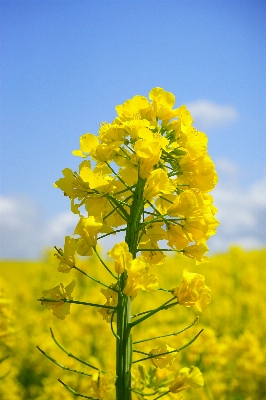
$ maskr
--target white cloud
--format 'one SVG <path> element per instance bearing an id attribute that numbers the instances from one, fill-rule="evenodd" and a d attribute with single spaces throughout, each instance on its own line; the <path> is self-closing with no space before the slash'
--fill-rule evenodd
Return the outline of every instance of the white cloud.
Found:
<path id="1" fill-rule="evenodd" d="M 224 105 L 211 102 L 207 100 L 197 100 L 186 105 L 190 111 L 195 121 L 195 126 L 199 129 L 204 130 L 214 128 L 219 128 L 224 126 L 237 120 L 238 115 L 237 110 L 233 107 L 228 105 Z"/>
<path id="2" fill-rule="evenodd" d="M 247 249 L 257 248 L 266 246 L 266 232 L 265 228 L 266 222 L 266 176 L 260 180 L 255 182 L 247 188 L 241 187 L 239 183 L 236 175 L 231 175 L 229 168 L 228 171 L 228 176 L 223 176 L 222 183 L 218 184 L 213 193 L 214 202 L 218 209 L 217 219 L 221 222 L 217 230 L 217 235 L 210 239 L 210 246 L 213 251 L 223 251 L 233 244 L 239 245 Z M 219 161 L 217 165 L 219 169 Z"/>
<path id="3" fill-rule="evenodd" d="M 226 251 L 233 243 L 248 249 L 261 247 L 266 245 L 266 177 L 244 188 L 239 185 L 239 172 L 237 166 L 229 160 L 217 160 L 217 167 L 222 177 L 221 182 L 213 192 L 214 202 L 219 211 L 217 217 L 220 222 L 216 235 L 210 239 L 209 246 L 212 253 Z M 44 247 L 63 246 L 64 236 L 72 234 L 79 217 L 69 212 L 61 213 L 50 219 L 46 218 L 34 200 L 26 197 L 2 197 L 0 199 L 0 211 L 1 227 L 0 236 L 1 240 L 0 251 L 0 258 L 39 258 Z M 99 243 L 106 249 L 110 249 L 115 242 L 123 240 L 124 232 L 115 236 L 108 236 Z"/>
<path id="4" fill-rule="evenodd" d="M 232 161 L 228 159 L 224 158 L 219 158 L 215 163 L 217 171 L 219 172 L 219 176 L 221 174 L 229 175 L 230 177 L 238 175 L 240 171 L 237 165 Z"/>
<path id="5" fill-rule="evenodd" d="M 55 245 L 62 246 L 65 234 L 71 234 L 77 222 L 77 217 L 70 213 L 62 213 L 51 219 L 47 219 L 34 200 L 26 196 L 8 196 L 10 197 L 0 196 L 0 219 L 1 223 L 0 234 L 0 258 L 5 259 L 14 258 L 12 259 L 27 258 L 39 258 L 43 247 L 51 247 Z"/>

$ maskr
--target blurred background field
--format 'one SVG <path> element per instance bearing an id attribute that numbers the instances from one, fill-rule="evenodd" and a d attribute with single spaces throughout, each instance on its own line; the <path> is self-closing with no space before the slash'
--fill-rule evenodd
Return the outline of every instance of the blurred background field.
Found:
<path id="1" fill-rule="evenodd" d="M 51 337 L 49 327 L 52 327 L 55 336 L 66 349 L 85 361 L 105 369 L 114 370 L 115 350 L 115 340 L 110 331 L 110 327 L 95 308 L 71 304 L 71 314 L 62 321 L 54 317 L 50 311 L 36 301 L 42 294 L 42 290 L 56 286 L 60 282 L 67 284 L 74 278 L 77 282 L 73 295 L 74 299 L 104 304 L 105 299 L 99 290 L 99 285 L 84 277 L 77 271 L 71 271 L 68 275 L 57 272 L 57 263 L 52 251 L 47 251 L 41 261 L 1 261 L 1 337 L 0 358 L 9 357 L 1 363 L 0 397 L 4 400 L 54 400 L 75 398 L 57 381 L 58 377 L 77 391 L 86 394 L 88 389 L 89 381 L 88 377 L 62 370 L 41 354 L 37 349 L 37 345 L 49 355 L 68 367 L 90 373 L 91 369 L 70 358 L 57 347 Z M 203 327 L 204 331 L 192 345 L 182 351 L 171 369 L 178 371 L 180 367 L 195 365 L 202 370 L 205 380 L 205 388 L 198 390 L 189 390 L 183 394 L 183 399 L 196 400 L 266 400 L 266 351 L 265 338 L 266 330 L 264 320 L 266 313 L 265 291 L 266 283 L 266 272 L 265 267 L 266 249 L 247 251 L 234 247 L 228 253 L 211 256 L 210 261 L 196 267 L 195 262 L 180 256 L 169 258 L 165 266 L 156 266 L 160 286 L 170 289 L 179 284 L 182 279 L 182 272 L 184 268 L 203 274 L 206 278 L 206 283 L 212 290 L 212 302 L 200 316 L 199 321 L 190 329 L 177 336 L 136 345 L 138 350 L 148 351 L 159 346 L 165 341 L 173 348 L 180 347 L 186 343 Z M 199 313 L 195 308 L 188 308 L 179 306 L 160 313 L 142 324 L 133 332 L 135 340 L 173 332 L 191 323 Z M 161 292 L 154 294 L 142 292 L 133 302 L 133 313 L 153 308 L 167 299 L 167 293 Z M 95 258 L 80 261 L 79 266 L 85 271 L 109 284 L 109 279 Z M 108 399 L 114 399 L 114 393 L 110 392 Z M 151 365 L 151 361 L 145 361 L 147 368 Z M 140 358 L 136 353 L 134 359 Z M 180 398 L 176 395 L 170 398 Z"/>

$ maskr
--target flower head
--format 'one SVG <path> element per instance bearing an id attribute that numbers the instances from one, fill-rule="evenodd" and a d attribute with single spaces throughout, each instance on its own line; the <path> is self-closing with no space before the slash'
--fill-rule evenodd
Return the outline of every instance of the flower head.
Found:
<path id="1" fill-rule="evenodd" d="M 173 382 L 169 388 L 170 393 L 178 393 L 189 388 L 189 387 L 198 388 L 202 387 L 204 384 L 204 380 L 201 372 L 197 367 L 193 366 L 190 368 L 186 368 L 188 367 L 182 368 L 179 372 L 179 374 Z"/>
<path id="2" fill-rule="evenodd" d="M 78 239 L 71 238 L 70 236 L 66 236 L 65 239 L 64 251 L 61 249 L 59 249 L 57 254 L 54 255 L 60 260 L 60 261 L 58 269 L 59 272 L 68 273 L 69 273 L 71 269 L 75 266 L 75 255 L 74 257 L 77 247 L 78 243 Z"/>
<path id="3" fill-rule="evenodd" d="M 156 368 L 165 368 L 171 366 L 174 361 L 176 357 L 176 353 L 173 352 L 175 349 L 171 347 L 164 343 L 163 345 L 157 348 L 150 351 L 149 354 L 153 356 L 153 358 L 151 358 L 151 360 L 153 364 Z"/>
<path id="4" fill-rule="evenodd" d="M 49 309 L 53 309 L 53 314 L 60 319 L 65 319 L 66 315 L 70 314 L 70 304 L 65 302 L 64 299 L 72 300 L 73 298 L 71 295 L 76 283 L 74 279 L 70 284 L 65 287 L 62 283 L 51 289 L 42 291 L 43 295 L 41 304 L 46 306 Z"/>
<path id="5" fill-rule="evenodd" d="M 157 279 L 156 275 L 149 273 L 149 269 L 148 265 L 143 257 L 138 257 L 132 261 L 131 265 L 127 272 L 127 278 L 126 285 L 123 291 L 124 294 L 135 297 L 137 295 L 138 291 L 142 290 L 152 292 L 157 290 L 158 286 Z"/>
<path id="6" fill-rule="evenodd" d="M 113 389 L 115 386 L 116 378 L 117 378 L 115 374 L 111 372 L 102 373 L 99 371 L 94 374 L 93 375 L 91 381 L 91 387 L 93 395 L 97 397 L 97 399 L 102 399 L 106 396 L 106 391 Z"/>
<path id="7" fill-rule="evenodd" d="M 211 300 L 211 290 L 205 284 L 205 277 L 201 275 L 196 273 L 191 273 L 186 268 L 183 272 L 183 280 L 181 284 L 177 287 L 173 289 L 173 294 L 177 299 L 180 305 L 184 305 L 188 307 L 196 306 L 199 311 L 201 311 L 207 307 Z"/>

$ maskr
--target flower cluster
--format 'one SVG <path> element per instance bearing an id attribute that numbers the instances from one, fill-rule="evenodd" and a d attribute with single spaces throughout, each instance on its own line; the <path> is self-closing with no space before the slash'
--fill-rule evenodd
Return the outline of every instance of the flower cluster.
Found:
<path id="1" fill-rule="evenodd" d="M 73 262 L 74 251 L 80 255 L 90 255 L 99 235 L 113 234 L 128 223 L 134 190 L 139 179 L 144 180 L 143 201 L 144 210 L 138 238 L 139 249 L 150 248 L 154 250 L 142 254 L 150 264 L 161 264 L 165 257 L 160 250 L 159 241 L 166 240 L 169 248 L 182 252 L 188 257 L 195 258 L 198 262 L 206 260 L 204 256 L 208 249 L 206 243 L 207 239 L 216 232 L 218 222 L 215 217 L 216 209 L 213 205 L 213 199 L 209 193 L 214 187 L 217 181 L 217 176 L 214 165 L 207 151 L 207 136 L 192 126 L 193 120 L 189 112 L 184 105 L 173 109 L 175 101 L 174 95 L 159 88 L 153 88 L 149 94 L 149 100 L 142 96 L 137 96 L 116 107 L 118 115 L 112 123 L 101 123 L 98 136 L 88 133 L 80 137 L 80 149 L 72 153 L 85 159 L 80 165 L 79 172 L 74 172 L 67 168 L 63 172 L 63 177 L 56 181 L 55 185 L 63 191 L 71 200 L 71 208 L 73 212 L 80 215 L 80 219 L 74 232 L 80 239 L 67 240 L 64 254 L 71 254 L 65 261 L 69 268 Z M 85 207 L 87 216 L 81 215 L 81 206 Z M 92 166 L 88 156 L 94 161 Z"/>

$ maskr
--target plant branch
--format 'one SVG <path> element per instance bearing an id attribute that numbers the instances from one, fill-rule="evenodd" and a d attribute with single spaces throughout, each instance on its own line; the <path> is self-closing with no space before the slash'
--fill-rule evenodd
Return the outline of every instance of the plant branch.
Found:
<path id="1" fill-rule="evenodd" d="M 145 315 L 137 320 L 138 321 L 131 322 L 130 325 L 131 328 L 136 325 L 142 322 L 151 316 L 162 310 L 168 309 L 169 308 L 178 304 L 178 302 L 177 302 L 170 304 L 169 303 L 174 300 L 176 299 L 174 298 L 172 298 L 157 308 L 149 311 L 150 312 L 143 312 L 147 315 Z"/>
<path id="2" fill-rule="evenodd" d="M 68 390 L 73 394 L 78 397 L 81 397 L 93 400 L 101 400 L 98 398 L 92 397 L 83 395 L 75 391 L 67 385 L 62 381 L 59 379 L 57 380 Z"/>
<path id="3" fill-rule="evenodd" d="M 56 345 L 65 353 L 70 357 L 75 359 L 83 364 L 92 368 L 98 371 L 100 369 L 86 362 L 75 356 L 63 347 L 58 341 L 55 337 L 53 332 L 51 328 L 50 329 L 51 335 Z M 104 373 L 106 372 L 104 371 L 100 371 Z"/>
<path id="4" fill-rule="evenodd" d="M 116 292 L 118 292 L 118 290 L 111 287 L 107 285 L 95 278 L 89 275 L 82 270 L 75 266 L 72 266 L 74 267 L 72 268 L 77 270 L 89 278 L 98 283 L 104 286 L 105 287 L 110 289 Z"/>
<path id="5" fill-rule="evenodd" d="M 153 340 L 160 338 L 171 336 L 176 336 L 181 333 L 193 326 L 198 320 L 200 318 L 197 316 L 195 320 L 188 326 L 176 332 L 170 333 L 172 334 L 167 334 L 146 339 L 138 341 L 133 342 L 133 344 L 136 344 L 148 341 Z"/>
<path id="6" fill-rule="evenodd" d="M 158 354 L 153 354 L 145 358 L 143 358 L 139 360 L 133 361 L 132 364 L 135 363 L 146 360 L 153 358 L 160 357 L 164 355 L 170 354 L 175 352 L 179 352 L 187 347 L 194 342 L 197 338 L 202 332 L 205 329 L 201 329 L 198 333 L 193 339 L 183 346 L 177 349 L 170 351 Z"/>
<path id="7" fill-rule="evenodd" d="M 46 357 L 55 364 L 61 368 L 68 371 L 77 373 L 88 376 L 93 376 L 90 374 L 88 374 L 84 372 L 72 369 L 63 365 L 56 360 L 50 356 L 45 352 L 38 346 L 36 346 L 39 351 Z"/>
<path id="8" fill-rule="evenodd" d="M 102 259 L 98 253 L 96 249 L 96 246 L 94 246 L 93 249 L 98 258 L 106 270 L 116 279 L 117 279 L 115 275 L 113 273 L 107 266 Z"/>

